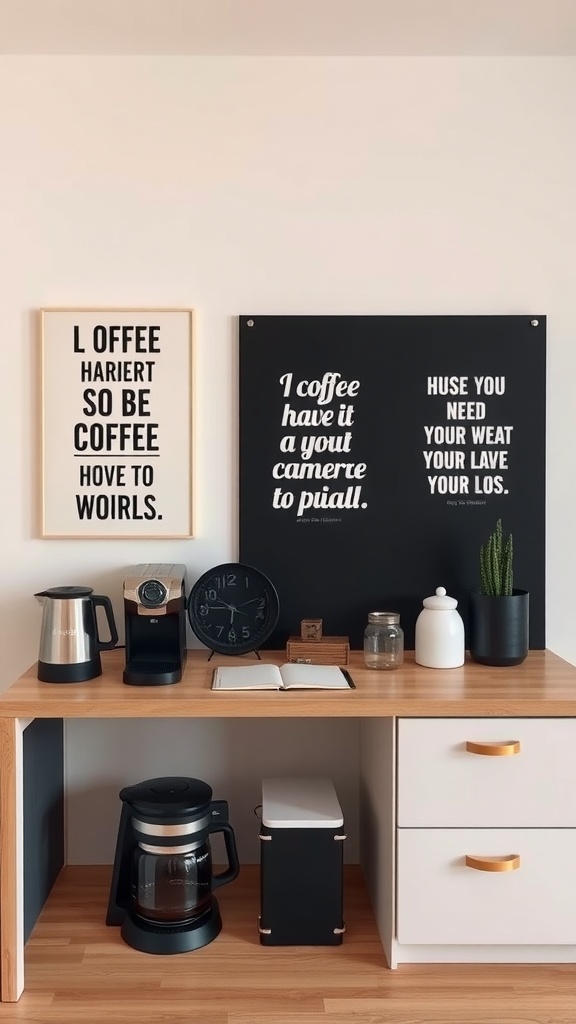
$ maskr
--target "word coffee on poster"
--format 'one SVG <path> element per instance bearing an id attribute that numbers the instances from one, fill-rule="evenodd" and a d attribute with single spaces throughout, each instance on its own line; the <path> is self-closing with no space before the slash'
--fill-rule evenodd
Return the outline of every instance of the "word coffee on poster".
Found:
<path id="1" fill-rule="evenodd" d="M 151 309 L 89 310 L 43 309 L 41 313 L 42 387 L 42 536 L 48 538 L 172 538 L 192 536 L 192 311 Z"/>

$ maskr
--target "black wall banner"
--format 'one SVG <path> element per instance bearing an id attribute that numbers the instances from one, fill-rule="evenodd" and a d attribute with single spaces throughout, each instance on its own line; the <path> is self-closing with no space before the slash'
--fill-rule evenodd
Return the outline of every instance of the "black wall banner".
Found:
<path id="1" fill-rule="evenodd" d="M 501 517 L 505 535 L 512 532 L 515 552 L 514 586 L 530 591 L 530 647 L 545 647 L 545 473 L 546 321 L 540 316 L 262 316 L 240 317 L 239 377 L 240 381 L 240 559 L 266 572 L 278 589 L 281 609 L 278 627 L 267 646 L 282 649 L 289 635 L 299 634 L 301 618 L 323 618 L 324 634 L 350 636 L 352 648 L 360 648 L 369 610 L 399 610 L 408 648 L 414 647 L 414 628 L 423 600 L 442 585 L 456 599 L 467 624 L 469 590 L 479 588 L 479 547 Z"/>

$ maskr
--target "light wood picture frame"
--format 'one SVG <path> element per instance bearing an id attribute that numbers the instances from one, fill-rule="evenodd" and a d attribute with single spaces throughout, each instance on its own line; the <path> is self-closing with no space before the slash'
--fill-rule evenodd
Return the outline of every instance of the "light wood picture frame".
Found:
<path id="1" fill-rule="evenodd" d="M 44 538 L 185 538 L 193 536 L 193 336 L 194 318 L 193 309 L 78 309 L 46 308 L 40 310 L 41 389 L 41 460 L 42 486 L 40 535 Z"/>

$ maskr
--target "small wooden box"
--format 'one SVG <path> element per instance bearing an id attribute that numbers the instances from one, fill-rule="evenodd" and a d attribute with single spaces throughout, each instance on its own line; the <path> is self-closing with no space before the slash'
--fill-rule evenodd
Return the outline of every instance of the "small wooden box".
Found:
<path id="1" fill-rule="evenodd" d="M 304 641 L 319 641 L 322 639 L 323 619 L 303 619 L 301 622 L 301 630 L 300 639 Z"/>
<path id="2" fill-rule="evenodd" d="M 314 664 L 335 665 L 348 665 L 350 649 L 349 638 L 344 636 L 323 636 L 321 640 L 311 641 L 303 641 L 299 636 L 290 636 L 286 646 L 287 661 L 292 662 L 298 662 Z"/>

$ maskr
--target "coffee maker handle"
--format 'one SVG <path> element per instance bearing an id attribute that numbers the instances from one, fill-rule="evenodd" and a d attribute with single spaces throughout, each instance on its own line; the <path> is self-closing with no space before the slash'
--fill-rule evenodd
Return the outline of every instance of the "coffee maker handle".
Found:
<path id="1" fill-rule="evenodd" d="M 113 613 L 112 605 L 109 597 L 101 595 L 92 595 L 92 601 L 95 606 L 99 605 L 104 608 L 111 637 L 109 641 L 101 642 L 98 636 L 97 641 L 98 650 L 109 650 L 115 648 L 118 642 L 118 635 Z"/>
<path id="2" fill-rule="evenodd" d="M 214 889 L 222 885 L 235 879 L 239 872 L 239 863 L 234 832 L 231 825 L 227 823 L 216 823 L 209 829 L 210 833 L 223 832 L 228 862 L 228 868 L 222 872 L 212 877 L 212 885 Z"/>

